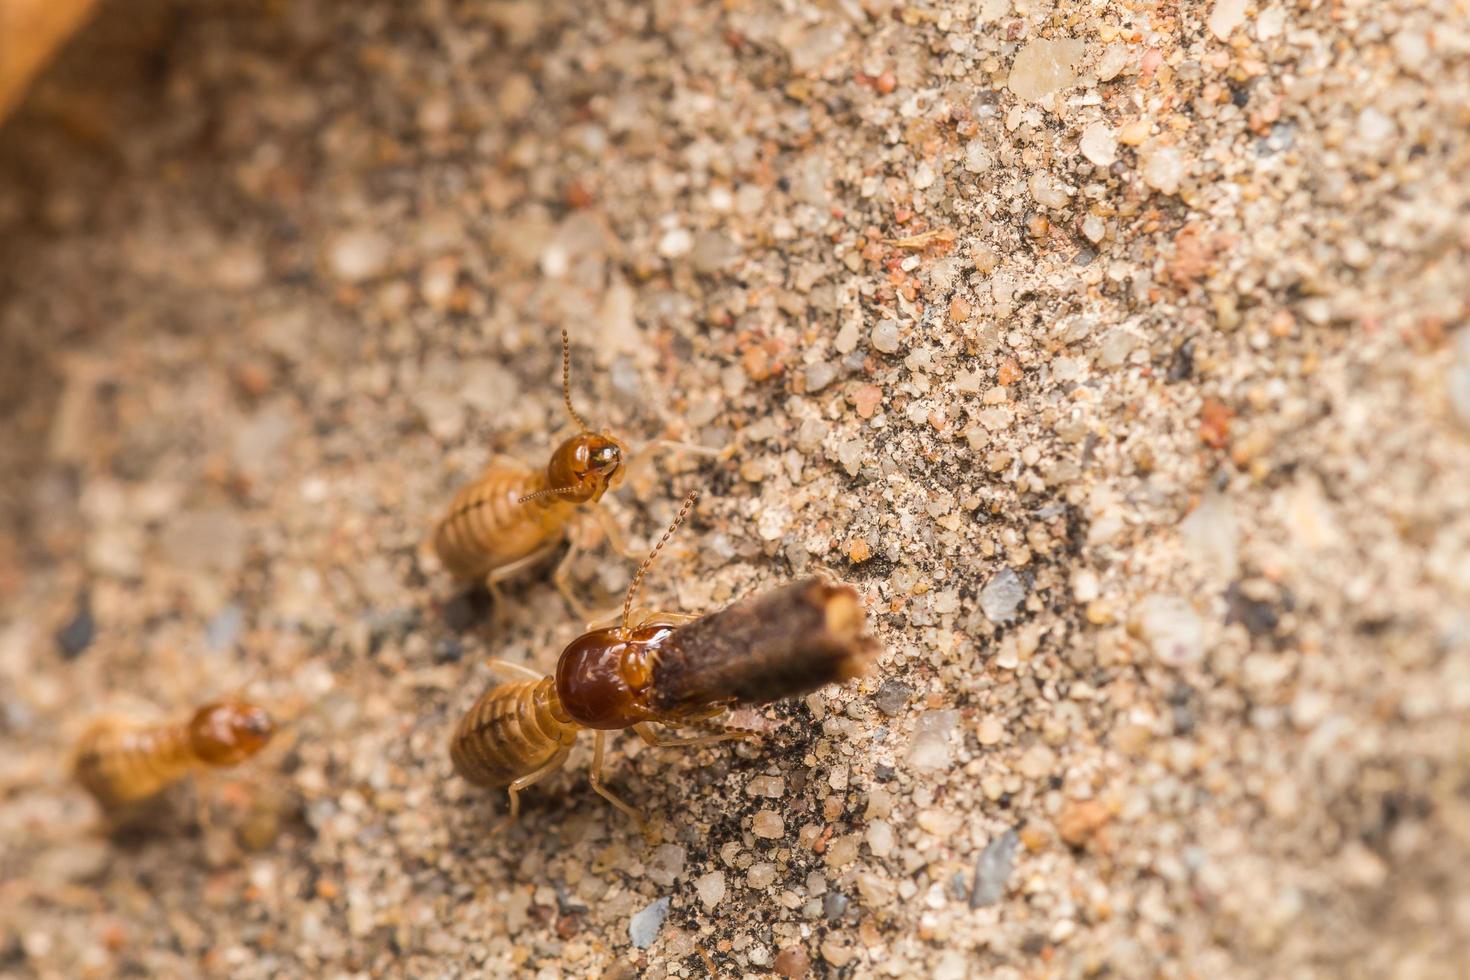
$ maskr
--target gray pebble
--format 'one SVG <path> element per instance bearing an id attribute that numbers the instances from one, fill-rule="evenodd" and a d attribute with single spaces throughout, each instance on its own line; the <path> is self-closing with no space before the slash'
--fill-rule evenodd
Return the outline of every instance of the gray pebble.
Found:
<path id="1" fill-rule="evenodd" d="M 666 896 L 655 901 L 634 915 L 629 923 L 629 935 L 634 948 L 648 949 L 652 944 L 668 915 L 671 904 L 671 898 Z"/>
<path id="2" fill-rule="evenodd" d="M 974 883 L 969 902 L 971 908 L 976 909 L 997 903 L 1004 894 L 1007 882 L 1012 872 L 1015 855 L 1020 839 L 1014 830 L 1007 830 L 988 844 L 977 860 Z"/>

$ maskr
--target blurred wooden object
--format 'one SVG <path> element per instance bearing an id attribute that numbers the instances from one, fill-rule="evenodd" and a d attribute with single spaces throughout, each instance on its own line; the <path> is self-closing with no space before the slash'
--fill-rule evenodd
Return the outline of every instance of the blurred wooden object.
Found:
<path id="1" fill-rule="evenodd" d="M 0 0 L 0 122 L 19 103 L 27 84 L 55 52 L 83 23 L 95 4 L 95 0 Z"/>

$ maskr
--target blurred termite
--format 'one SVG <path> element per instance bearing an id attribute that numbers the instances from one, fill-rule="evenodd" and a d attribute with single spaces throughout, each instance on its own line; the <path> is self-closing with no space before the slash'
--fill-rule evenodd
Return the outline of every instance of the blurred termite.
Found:
<path id="1" fill-rule="evenodd" d="M 580 431 L 555 448 L 545 469 L 536 470 L 508 457 L 495 457 L 477 479 L 461 488 L 435 526 L 431 542 L 443 567 L 458 580 L 484 583 L 498 600 L 498 583 L 542 561 L 566 536 L 571 545 L 557 567 L 552 579 L 575 611 L 582 616 L 584 608 L 567 587 L 567 574 L 579 548 L 576 536 L 568 534 L 575 519 L 587 513 L 583 508 L 591 507 L 613 549 L 633 558 L 622 543 L 621 535 L 600 502 L 604 494 L 622 483 L 630 457 L 628 445 L 608 433 L 593 433 L 572 405 L 570 390 L 570 344 L 567 332 L 562 330 L 562 393 L 566 410 Z M 644 445 L 643 450 L 682 450 L 712 456 L 724 455 L 719 451 L 662 439 Z"/>
<path id="2" fill-rule="evenodd" d="M 589 779 L 595 791 L 647 831 L 641 815 L 602 784 L 606 732 L 630 728 L 652 746 L 689 746 L 756 735 L 749 730 L 718 724 L 718 716 L 733 707 L 768 703 L 862 676 L 876 653 L 876 642 L 866 633 L 864 612 L 856 590 L 812 577 L 745 600 L 713 614 L 696 617 L 632 608 L 634 599 L 647 569 L 692 508 L 696 494 L 690 493 L 675 520 L 634 575 L 617 625 L 591 629 L 564 648 L 553 676 L 543 676 L 517 665 L 496 661 L 499 666 L 525 675 L 525 679 L 503 682 L 489 689 L 461 719 L 449 744 L 454 771 L 475 785 L 508 790 L 510 811 L 495 833 L 516 821 L 520 792 L 562 766 L 582 729 L 595 733 Z M 704 728 L 706 734 L 682 738 L 662 738 L 656 726 Z"/>
<path id="3" fill-rule="evenodd" d="M 102 719 L 92 724 L 79 741 L 73 764 L 73 775 L 109 814 L 154 796 L 195 772 L 236 766 L 260 752 L 269 743 L 277 727 L 267 710 L 244 700 L 229 698 L 203 705 L 186 721 L 157 724 L 143 724 L 115 719 Z"/>

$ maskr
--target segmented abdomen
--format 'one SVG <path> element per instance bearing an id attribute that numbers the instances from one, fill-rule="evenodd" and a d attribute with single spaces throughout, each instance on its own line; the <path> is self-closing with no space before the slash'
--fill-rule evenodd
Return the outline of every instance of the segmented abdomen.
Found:
<path id="1" fill-rule="evenodd" d="M 82 738 L 75 761 L 75 777 L 106 809 L 140 800 L 158 793 L 180 779 L 197 765 L 185 726 L 178 724 L 136 727 L 116 722 L 98 722 Z"/>
<path id="2" fill-rule="evenodd" d="M 461 580 L 479 580 L 495 569 L 532 554 L 560 532 L 573 508 L 564 501 L 546 498 L 522 504 L 518 501 L 524 496 L 545 489 L 545 475 L 529 470 L 492 465 L 474 482 L 461 489 L 435 528 L 433 546 L 446 570 Z"/>
<path id="3" fill-rule="evenodd" d="M 504 683 L 488 690 L 462 718 L 451 739 L 450 754 L 455 771 L 469 782 L 486 787 L 502 787 L 542 766 L 564 745 L 569 745 L 575 740 L 578 728 L 565 713 L 558 698 L 553 677 Z"/>

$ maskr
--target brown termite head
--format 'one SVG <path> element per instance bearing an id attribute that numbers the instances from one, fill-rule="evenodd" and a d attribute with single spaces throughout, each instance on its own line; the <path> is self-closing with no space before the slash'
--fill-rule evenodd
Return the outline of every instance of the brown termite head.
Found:
<path id="1" fill-rule="evenodd" d="M 563 357 L 562 370 L 563 401 L 569 415 L 579 428 L 579 433 L 563 442 L 553 453 L 547 469 L 547 490 L 531 496 L 552 496 L 574 503 L 596 502 L 610 489 L 617 487 L 623 479 L 625 463 L 629 454 L 625 444 L 608 434 L 592 432 L 572 404 L 570 390 L 570 343 L 567 331 L 562 330 Z"/>
<path id="2" fill-rule="evenodd" d="M 655 709 L 652 704 L 655 665 L 661 644 L 674 630 L 674 624 L 653 622 L 633 628 L 613 627 L 589 631 L 571 643 L 561 654 L 556 671 L 557 692 L 563 706 L 573 720 L 587 728 L 604 730 L 624 729 L 641 722 L 655 720 L 668 723 L 676 718 L 672 712 Z"/>
<path id="3" fill-rule="evenodd" d="M 207 704 L 196 711 L 187 725 L 190 746 L 200 761 L 212 766 L 224 767 L 235 765 L 254 755 L 264 748 L 275 732 L 275 723 L 267 710 L 248 702 L 230 699 Z"/>
<path id="4" fill-rule="evenodd" d="M 584 431 L 563 442 L 554 452 L 547 469 L 548 486 L 555 488 L 555 495 L 560 499 L 577 503 L 596 502 L 609 490 L 619 486 L 624 476 L 628 450 L 622 442 L 612 436 Z"/>
<path id="5" fill-rule="evenodd" d="M 620 625 L 586 632 L 564 650 L 557 664 L 556 683 L 559 700 L 572 719 L 585 727 L 602 730 L 621 729 L 649 720 L 668 722 L 678 717 L 675 713 L 652 709 L 654 673 L 662 643 L 674 631 L 674 625 L 652 618 L 634 626 L 631 621 L 633 600 L 649 567 L 692 509 L 698 492 L 688 494 L 674 521 L 636 572 L 625 599 Z"/>

